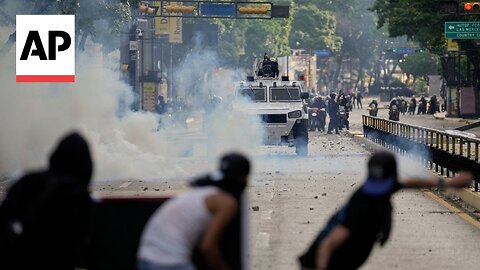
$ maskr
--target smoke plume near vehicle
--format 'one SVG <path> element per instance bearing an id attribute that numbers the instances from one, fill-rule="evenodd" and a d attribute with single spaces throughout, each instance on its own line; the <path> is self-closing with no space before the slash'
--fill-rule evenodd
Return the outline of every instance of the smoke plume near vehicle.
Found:
<path id="1" fill-rule="evenodd" d="M 201 121 L 201 133 L 208 141 L 204 146 L 208 156 L 214 157 L 226 152 L 234 150 L 250 153 L 263 142 L 263 128 L 257 116 L 242 113 L 233 109 L 231 104 L 234 99 L 242 98 L 234 96 L 235 84 L 245 74 L 240 70 L 233 70 L 222 68 L 219 62 L 219 57 L 216 52 L 204 48 L 201 43 L 201 39 L 196 38 L 195 45 L 175 71 L 175 87 L 185 101 L 187 109 L 191 111 L 195 121 Z"/>
<path id="2" fill-rule="evenodd" d="M 133 112 L 128 109 L 133 99 L 130 87 L 120 81 L 119 72 L 106 68 L 107 56 L 101 62 L 101 49 L 92 43 L 85 53 L 77 53 L 76 74 L 76 82 L 71 84 L 29 83 L 15 83 L 15 56 L 13 51 L 0 60 L 2 88 L 0 92 L 0 125 L 2 129 L 0 137 L 0 174 L 8 174 L 20 170 L 37 168 L 46 165 L 50 153 L 60 137 L 71 130 L 79 130 L 89 141 L 93 153 L 95 165 L 95 180 L 109 179 L 183 179 L 192 175 L 191 167 L 195 166 L 176 155 L 180 146 L 175 139 L 185 130 L 180 129 L 176 132 L 175 127 L 163 127 L 159 129 L 159 118 L 155 113 Z M 232 115 L 227 112 L 219 112 L 211 115 L 210 132 L 216 139 L 213 147 L 193 145 L 193 154 L 209 156 L 213 160 L 217 160 L 220 154 L 233 149 L 249 154 L 261 139 L 261 127 L 256 118 Z M 193 112 L 194 121 L 199 121 L 202 110 Z M 114 53 L 110 55 L 117 62 L 118 58 Z M 2 41 L 9 35 L 1 33 Z M 234 79 L 226 77 L 222 79 L 228 81 Z M 189 93 L 186 91 L 185 98 L 189 99 Z M 236 120 L 223 121 L 227 118 Z M 186 62 L 184 66 L 193 65 Z M 204 170 L 211 169 L 213 165 Z"/>

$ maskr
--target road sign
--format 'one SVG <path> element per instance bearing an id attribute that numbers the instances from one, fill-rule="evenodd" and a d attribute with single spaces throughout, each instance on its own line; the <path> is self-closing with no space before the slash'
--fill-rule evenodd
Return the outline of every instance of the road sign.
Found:
<path id="1" fill-rule="evenodd" d="M 331 55 L 331 51 L 329 50 L 317 50 L 316 53 L 317 56 L 322 57 L 327 57 Z"/>
<path id="2" fill-rule="evenodd" d="M 196 18 L 215 18 L 238 19 L 261 19 L 284 18 L 289 18 L 289 6 L 283 5 L 275 5 L 271 2 L 256 2 L 234 1 L 218 1 L 214 0 L 204 1 L 182 0 L 168 0 L 160 1 L 144 0 L 148 2 L 152 1 L 155 5 L 159 7 L 160 14 L 147 14 L 151 17 L 173 17 Z"/>
<path id="3" fill-rule="evenodd" d="M 458 43 L 450 39 L 448 39 L 447 42 L 447 51 L 459 51 L 459 47 Z"/>
<path id="4" fill-rule="evenodd" d="M 232 17 L 236 15 L 236 8 L 234 4 L 217 4 L 201 3 L 200 6 L 200 12 L 201 16 L 230 16 Z"/>
<path id="5" fill-rule="evenodd" d="M 480 39 L 480 22 L 445 22 L 445 38 L 448 39 Z"/>

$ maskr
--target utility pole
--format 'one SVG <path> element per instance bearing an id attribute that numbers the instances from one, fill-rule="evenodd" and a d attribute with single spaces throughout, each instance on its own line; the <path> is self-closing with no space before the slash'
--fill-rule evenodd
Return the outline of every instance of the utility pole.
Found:
<path id="1" fill-rule="evenodd" d="M 172 97 L 172 101 L 176 101 L 176 96 L 174 95 L 173 78 L 173 45 L 174 44 L 170 43 L 170 60 L 169 77 L 169 88 L 170 96 Z"/>
<path id="2" fill-rule="evenodd" d="M 139 37 L 140 43 L 140 61 L 141 69 L 139 78 L 140 80 L 141 85 L 140 90 L 140 110 L 144 111 L 144 78 L 145 80 L 144 69 L 145 62 L 144 53 L 144 42 L 143 35 L 140 31 Z"/>
<path id="3" fill-rule="evenodd" d="M 143 62 L 141 58 L 142 54 L 141 55 L 141 50 L 139 42 L 142 36 L 142 34 L 141 29 L 137 28 L 136 29 L 135 43 L 136 47 L 135 52 L 136 57 L 135 68 L 135 87 L 134 100 L 136 104 L 135 106 L 135 110 L 141 110 L 141 101 L 142 103 L 141 96 L 141 75 Z"/>
<path id="4" fill-rule="evenodd" d="M 155 36 L 166 35 L 170 38 L 172 34 L 168 31 L 161 30 L 157 33 L 157 25 L 150 27 L 156 18 L 162 18 L 160 25 L 162 25 L 166 18 L 204 18 L 241 19 L 265 19 L 288 18 L 290 7 L 286 5 L 276 5 L 270 2 L 255 2 L 249 3 L 236 1 L 193 1 L 189 0 L 167 1 L 160 1 L 146 0 L 140 2 L 138 8 L 135 12 L 134 20 L 137 31 L 148 31 L 148 36 L 143 36 L 141 41 L 139 36 L 135 37 L 137 60 L 135 73 L 135 92 L 136 98 L 140 99 L 140 106 L 136 109 L 149 109 L 143 103 L 145 98 L 149 99 L 151 91 L 151 84 L 157 82 L 158 76 L 154 80 L 151 71 L 156 71 L 151 59 L 156 59 L 153 45 L 144 47 L 144 41 L 155 43 Z M 164 53 L 164 45 L 162 41 L 160 43 L 160 63 L 157 69 L 160 69 L 160 86 L 163 82 L 163 73 L 166 68 L 167 72 L 167 81 L 168 85 L 165 90 L 167 95 L 172 101 L 176 99 L 177 93 L 174 82 L 173 44 L 170 44 L 170 61 L 169 66 L 163 67 Z M 175 31 L 176 36 L 176 41 L 170 41 L 170 43 L 181 43 L 181 37 L 182 33 L 180 28 L 180 31 Z M 148 25 L 143 29 L 137 25 L 141 19 Z M 153 28 L 155 29 L 155 34 L 150 34 Z M 145 70 L 149 76 L 144 76 Z"/>

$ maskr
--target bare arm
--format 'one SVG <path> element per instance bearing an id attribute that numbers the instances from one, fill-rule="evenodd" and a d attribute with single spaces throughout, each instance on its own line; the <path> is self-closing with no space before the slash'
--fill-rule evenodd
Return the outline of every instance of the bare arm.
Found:
<path id="1" fill-rule="evenodd" d="M 238 210 L 238 203 L 230 195 L 224 194 L 216 194 L 218 195 L 209 196 L 206 200 L 207 207 L 212 214 L 213 217 L 203 237 L 200 247 L 205 256 L 207 261 L 212 268 L 216 270 L 225 270 L 229 269 L 226 263 L 222 258 L 219 245 L 222 234 L 225 228 L 228 226 L 235 216 Z"/>
<path id="2" fill-rule="evenodd" d="M 350 232 L 344 225 L 338 225 L 332 229 L 332 230 L 325 238 L 320 244 L 320 248 L 317 252 L 316 259 L 316 269 L 322 270 L 327 269 L 332 253 L 349 238 Z"/>
<path id="3" fill-rule="evenodd" d="M 424 179 L 418 178 L 414 178 L 406 179 L 401 182 L 404 188 L 422 188 L 443 187 L 447 187 L 457 188 L 466 187 L 470 185 L 473 178 L 473 175 L 469 172 L 465 172 L 463 171 L 458 173 L 449 181 L 444 181 L 439 178 L 428 178 Z"/>

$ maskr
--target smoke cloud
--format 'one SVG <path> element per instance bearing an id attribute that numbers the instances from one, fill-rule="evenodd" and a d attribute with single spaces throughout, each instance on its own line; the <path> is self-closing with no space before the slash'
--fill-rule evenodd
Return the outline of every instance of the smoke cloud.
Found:
<path id="1" fill-rule="evenodd" d="M 249 154 L 260 144 L 262 136 L 262 127 L 255 117 L 242 115 L 229 110 L 220 111 L 216 109 L 210 114 L 207 133 L 202 129 L 185 130 L 164 123 L 159 130 L 160 119 L 157 114 L 142 112 L 132 112 L 127 109 L 133 99 L 130 87 L 119 80 L 119 73 L 106 67 L 107 56 L 102 62 L 101 47 L 91 44 L 86 50 L 85 54 L 77 54 L 76 83 L 67 84 L 15 83 L 15 57 L 13 52 L 0 60 L 2 88 L 0 92 L 0 174 L 6 174 L 25 169 L 31 169 L 46 166 L 49 154 L 60 137 L 71 130 L 78 130 L 88 139 L 94 156 L 96 180 L 111 179 L 151 179 L 184 178 L 191 175 L 190 165 L 177 156 L 180 147 L 190 146 L 194 155 L 208 156 L 217 161 L 219 154 L 234 150 Z M 180 74 L 186 71 L 187 66 L 212 67 L 217 65 L 214 53 L 194 50 L 175 73 Z M 192 108 L 187 119 L 191 123 L 202 122 L 203 108 Z M 189 91 L 189 84 L 199 83 L 181 78 L 177 78 L 176 83 L 185 85 L 184 98 L 189 100 L 193 94 Z M 208 75 L 205 68 L 196 68 L 188 71 L 190 76 L 198 78 Z M 218 81 L 217 85 L 230 85 L 234 78 L 229 75 L 225 75 Z M 12 29 L 1 29 L 0 34 L 1 42 L 6 39 Z M 209 93 L 209 85 L 196 85 L 201 93 Z M 118 67 L 118 51 L 107 58 L 115 60 L 112 66 Z M 216 93 L 226 90 L 221 86 Z M 178 138 L 182 138 L 183 143 L 179 143 Z"/>

